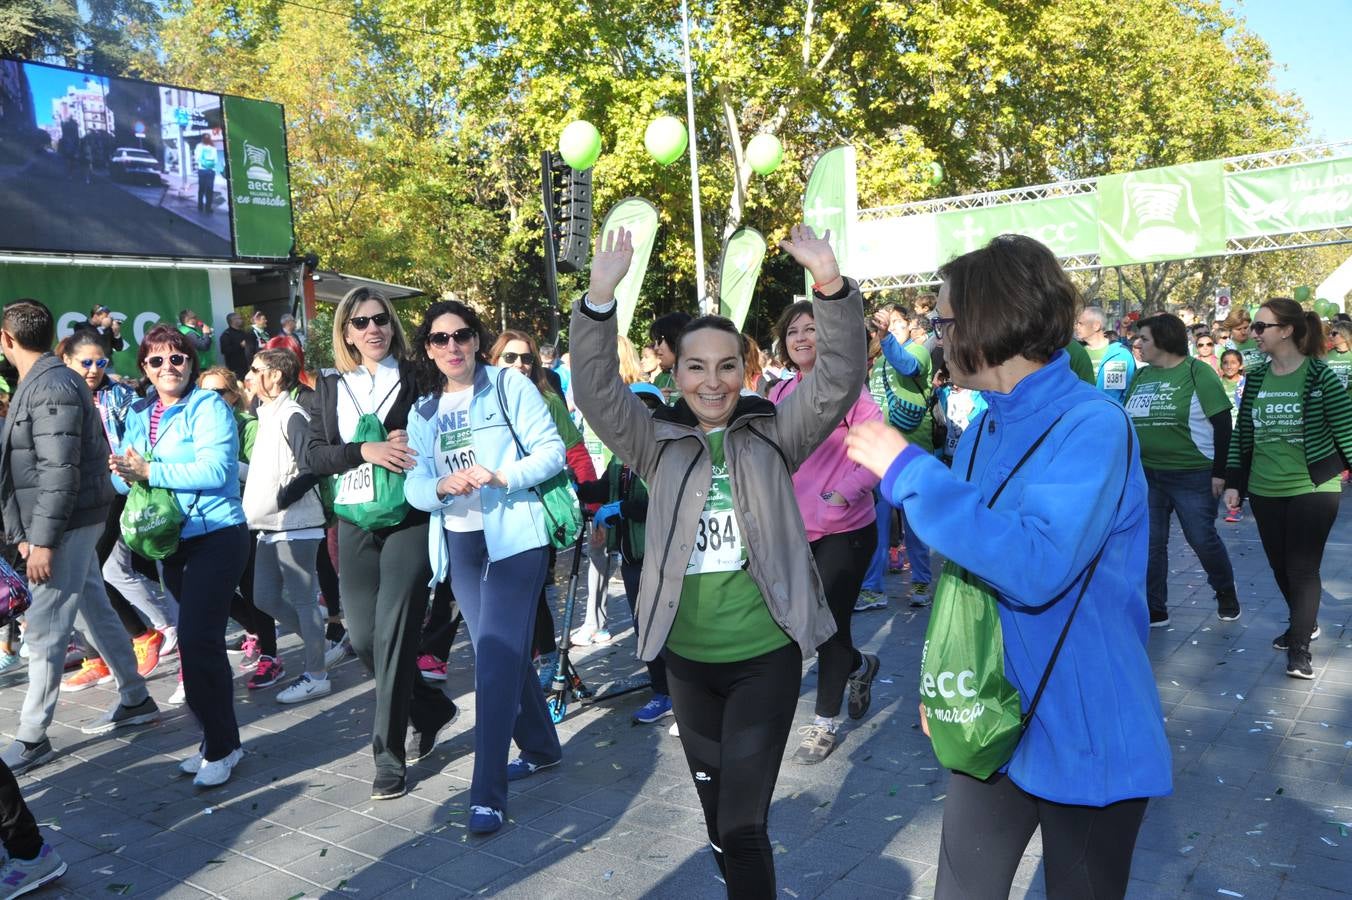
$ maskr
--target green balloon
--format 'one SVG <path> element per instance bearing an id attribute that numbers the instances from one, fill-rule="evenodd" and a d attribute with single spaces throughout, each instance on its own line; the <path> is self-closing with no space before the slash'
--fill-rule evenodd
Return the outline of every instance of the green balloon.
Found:
<path id="1" fill-rule="evenodd" d="M 651 156 L 661 165 L 668 165 L 682 156 L 688 146 L 688 136 L 684 123 L 679 119 L 672 116 L 662 116 L 652 121 L 647 127 L 644 138 L 644 145 Z"/>
<path id="2" fill-rule="evenodd" d="M 1325 298 L 1318 298 L 1314 304 L 1314 310 L 1321 318 L 1330 318 L 1337 314 L 1339 309 L 1335 303 Z"/>
<path id="3" fill-rule="evenodd" d="M 1303 304 L 1310 300 L 1311 290 L 1310 286 L 1301 285 L 1294 288 L 1293 299 L 1298 303 Z"/>
<path id="4" fill-rule="evenodd" d="M 560 135 L 558 149 L 565 162 L 575 170 L 584 170 L 591 168 L 599 157 L 602 148 L 600 135 L 594 125 L 584 120 L 577 120 L 565 127 Z"/>
<path id="5" fill-rule="evenodd" d="M 929 169 L 929 176 L 928 181 L 931 186 L 937 186 L 941 184 L 944 179 L 945 173 L 942 165 L 937 161 L 931 163 Z"/>
<path id="6" fill-rule="evenodd" d="M 765 177 L 772 173 L 780 166 L 784 154 L 782 145 L 778 138 L 770 134 L 759 134 L 751 140 L 746 149 L 746 158 L 754 172 Z"/>

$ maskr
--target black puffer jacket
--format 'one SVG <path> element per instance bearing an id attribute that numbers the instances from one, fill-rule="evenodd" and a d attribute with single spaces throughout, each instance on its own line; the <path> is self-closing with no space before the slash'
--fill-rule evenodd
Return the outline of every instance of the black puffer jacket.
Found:
<path id="1" fill-rule="evenodd" d="M 3 505 L 5 527 L 10 543 L 25 541 L 36 546 L 55 547 L 68 530 L 106 522 L 113 494 L 108 465 L 109 446 L 89 390 L 82 379 L 49 353 L 40 358 L 17 386 L 0 440 L 0 501 Z"/>

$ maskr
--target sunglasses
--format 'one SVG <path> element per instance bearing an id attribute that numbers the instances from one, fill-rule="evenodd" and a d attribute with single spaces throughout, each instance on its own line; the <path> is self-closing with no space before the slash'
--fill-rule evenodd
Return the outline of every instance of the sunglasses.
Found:
<path id="1" fill-rule="evenodd" d="M 86 359 L 79 360 L 81 367 L 85 369 L 95 367 L 101 370 L 107 367 L 109 363 L 109 361 L 106 357 L 98 360 Z"/>
<path id="2" fill-rule="evenodd" d="M 263 374 L 271 370 L 267 367 L 263 367 L 251 366 L 250 371 L 255 374 Z"/>
<path id="3" fill-rule="evenodd" d="M 1255 334 L 1262 335 L 1267 329 L 1272 328 L 1281 327 L 1279 323 L 1269 323 L 1258 321 L 1256 321 L 1251 324 L 1250 328 Z"/>
<path id="4" fill-rule="evenodd" d="M 348 320 L 348 324 L 358 331 L 364 331 L 367 327 L 372 322 L 378 327 L 384 328 L 390 324 L 391 318 L 389 314 L 383 312 L 369 316 L 353 316 Z"/>
<path id="5" fill-rule="evenodd" d="M 226 388 L 211 388 L 210 391 L 215 393 L 219 396 L 224 397 L 233 393 L 230 389 Z"/>
<path id="6" fill-rule="evenodd" d="M 942 338 L 946 329 L 956 322 L 956 318 L 946 317 L 939 317 L 935 316 L 929 320 L 934 329 L 935 333 Z"/>
<path id="7" fill-rule="evenodd" d="M 524 364 L 529 366 L 535 364 L 536 360 L 536 356 L 531 353 L 522 353 L 504 352 L 500 357 L 502 361 L 509 365 L 513 365 L 519 360 Z"/>
<path id="8" fill-rule="evenodd" d="M 1198 347 L 1214 347 L 1214 342 L 1208 341 L 1200 341 L 1196 343 Z"/>
<path id="9" fill-rule="evenodd" d="M 181 367 L 187 362 L 188 357 L 182 354 L 174 353 L 166 357 L 159 355 L 151 356 L 146 358 L 145 362 L 147 366 L 153 369 L 158 369 L 162 367 L 167 359 L 170 365 L 176 368 Z"/>
<path id="10" fill-rule="evenodd" d="M 438 347 L 446 347 L 453 339 L 457 345 L 467 345 L 477 336 L 477 332 L 468 326 L 452 332 L 432 332 L 427 337 L 427 344 Z"/>

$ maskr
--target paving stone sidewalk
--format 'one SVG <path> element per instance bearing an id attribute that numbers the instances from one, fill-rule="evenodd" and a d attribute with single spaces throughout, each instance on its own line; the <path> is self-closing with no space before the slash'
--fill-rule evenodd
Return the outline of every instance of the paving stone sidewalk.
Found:
<path id="1" fill-rule="evenodd" d="M 274 691 L 248 692 L 240 678 L 236 696 L 247 755 L 226 787 L 198 793 L 174 765 L 195 749 L 196 733 L 186 709 L 166 709 L 162 724 L 116 738 L 89 739 L 78 725 L 116 701 L 115 692 L 100 688 L 62 697 L 50 736 L 61 756 L 19 780 L 30 803 L 71 868 L 64 878 L 37 896 L 279 899 L 310 897 L 651 897 L 693 900 L 725 896 L 703 838 L 703 820 L 678 746 L 666 726 L 634 726 L 630 720 L 646 691 L 571 710 L 560 728 L 566 762 L 513 786 L 508 826 L 487 840 L 466 834 L 473 723 L 472 668 L 466 640 L 453 654 L 448 685 L 466 712 L 431 758 L 410 768 L 410 795 L 394 802 L 370 802 L 371 681 L 354 659 L 334 670 L 335 692 L 309 705 L 281 707 Z M 1285 613 L 1250 519 L 1222 528 L 1236 568 L 1245 615 L 1236 623 L 1220 623 L 1198 563 L 1175 528 L 1170 584 L 1173 627 L 1152 632 L 1150 645 L 1174 756 L 1175 794 L 1149 807 L 1134 863 L 1130 897 L 1348 898 L 1352 890 L 1352 515 L 1345 504 L 1325 557 L 1322 637 L 1313 645 L 1316 681 L 1290 680 L 1269 641 L 1285 627 Z M 946 781 L 916 725 L 916 677 L 926 614 L 907 607 L 905 576 L 892 576 L 889 609 L 854 615 L 856 641 L 883 658 L 870 716 L 846 727 L 836 753 L 815 768 L 784 763 L 769 819 L 782 897 L 930 897 Z M 641 672 L 617 577 L 608 603 L 618 640 L 583 655 L 583 677 L 595 685 Z M 14 728 L 26 677 L 20 670 L 0 678 L 0 715 Z M 1043 896 L 1036 837 L 1016 879 L 1015 897 Z M 160 704 L 175 688 L 174 665 L 166 664 L 150 683 Z M 816 670 L 807 667 L 798 724 L 810 723 Z M 296 639 L 281 641 L 288 664 L 302 665 Z"/>

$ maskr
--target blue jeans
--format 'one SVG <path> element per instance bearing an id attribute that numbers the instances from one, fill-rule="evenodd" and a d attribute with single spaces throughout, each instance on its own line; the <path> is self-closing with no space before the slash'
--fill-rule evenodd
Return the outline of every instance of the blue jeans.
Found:
<path id="1" fill-rule="evenodd" d="M 894 508 L 879 492 L 875 491 L 875 509 L 878 532 L 877 546 L 867 569 L 861 590 L 884 592 L 883 578 L 887 571 L 890 536 L 891 515 Z M 918 538 L 902 509 L 901 514 L 905 544 L 910 567 L 912 584 L 921 583 L 930 584 L 932 580 L 929 548 Z"/>
<path id="2" fill-rule="evenodd" d="M 1215 523 L 1220 501 L 1212 494 L 1210 470 L 1168 471 L 1145 468 L 1148 487 L 1149 539 L 1146 590 L 1149 609 L 1156 614 L 1167 613 L 1168 546 L 1171 514 L 1176 512 L 1185 538 L 1198 557 L 1206 573 L 1210 586 L 1217 592 L 1234 591 L 1234 575 L 1227 551 L 1216 530 Z"/>

